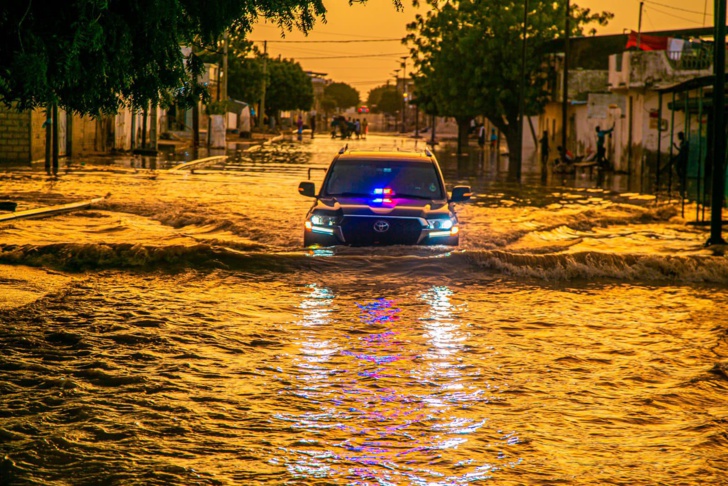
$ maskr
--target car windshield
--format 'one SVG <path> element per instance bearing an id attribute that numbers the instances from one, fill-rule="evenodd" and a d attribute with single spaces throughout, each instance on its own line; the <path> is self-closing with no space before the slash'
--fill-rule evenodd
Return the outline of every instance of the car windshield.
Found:
<path id="1" fill-rule="evenodd" d="M 338 160 L 331 169 L 324 192 L 327 196 L 376 197 L 404 197 L 428 199 L 443 199 L 442 189 L 437 172 L 433 163 L 429 161 L 394 161 L 384 160 Z"/>

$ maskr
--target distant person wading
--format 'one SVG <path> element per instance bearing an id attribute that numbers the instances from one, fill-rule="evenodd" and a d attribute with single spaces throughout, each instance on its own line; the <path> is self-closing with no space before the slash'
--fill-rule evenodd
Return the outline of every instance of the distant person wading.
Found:
<path id="1" fill-rule="evenodd" d="M 596 161 L 599 167 L 606 170 L 609 166 L 609 162 L 606 157 L 606 150 L 605 141 L 606 135 L 610 134 L 614 129 L 614 124 L 610 129 L 606 130 L 602 130 L 598 125 L 595 129 L 597 138 L 597 148 Z"/>

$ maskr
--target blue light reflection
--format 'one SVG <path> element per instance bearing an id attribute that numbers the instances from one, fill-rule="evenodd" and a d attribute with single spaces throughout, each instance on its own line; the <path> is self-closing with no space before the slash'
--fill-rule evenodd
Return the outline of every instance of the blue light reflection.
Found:
<path id="1" fill-rule="evenodd" d="M 519 444 L 516 433 L 505 434 L 493 429 L 487 417 L 473 415 L 472 409 L 482 410 L 491 401 L 487 389 L 478 388 L 462 375 L 461 356 L 466 352 L 467 332 L 463 330 L 462 315 L 468 308 L 452 303 L 454 293 L 446 286 L 433 286 L 421 296 L 422 305 L 402 310 L 395 299 L 382 298 L 345 304 L 356 307 L 347 320 L 341 320 L 345 298 L 322 286 L 310 285 L 300 307 L 303 313 L 299 371 L 301 375 L 287 378 L 297 383 L 286 394 L 296 400 L 306 400 L 298 406 L 299 414 L 276 414 L 273 419 L 305 434 L 305 441 L 316 446 L 285 448 L 283 456 L 290 475 L 301 480 L 320 478 L 338 484 L 377 485 L 389 484 L 444 485 L 462 485 L 494 478 L 505 466 L 514 467 L 521 460 L 510 460 L 504 450 Z"/>

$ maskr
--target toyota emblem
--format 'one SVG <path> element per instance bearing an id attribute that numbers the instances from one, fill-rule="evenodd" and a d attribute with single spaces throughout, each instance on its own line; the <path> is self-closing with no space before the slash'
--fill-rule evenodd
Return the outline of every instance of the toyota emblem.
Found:
<path id="1" fill-rule="evenodd" d="M 382 233 L 388 231 L 390 224 L 385 221 L 379 220 L 374 223 L 373 228 L 375 232 Z"/>

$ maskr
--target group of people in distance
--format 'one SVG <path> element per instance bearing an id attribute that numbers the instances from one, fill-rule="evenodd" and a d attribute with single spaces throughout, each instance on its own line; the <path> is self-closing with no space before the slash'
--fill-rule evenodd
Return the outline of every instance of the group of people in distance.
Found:
<path id="1" fill-rule="evenodd" d="M 368 132 L 368 122 L 366 118 L 362 120 L 358 119 L 352 120 L 347 118 L 343 116 L 336 116 L 332 119 L 331 126 L 331 137 L 336 139 L 339 135 L 343 139 L 351 139 L 353 135 L 358 139 L 366 139 Z"/>
<path id="2" fill-rule="evenodd" d="M 558 157 L 555 163 L 555 168 L 563 172 L 573 168 L 573 163 L 581 161 L 590 162 L 595 162 L 598 168 L 604 170 L 610 170 L 610 163 L 606 156 L 606 136 L 612 133 L 614 129 L 614 125 L 608 129 L 603 129 L 599 126 L 595 126 L 596 142 L 596 152 L 590 154 L 585 157 L 575 157 L 572 152 L 560 145 L 557 148 Z M 689 147 L 688 142 L 683 131 L 677 133 L 677 143 L 672 143 L 677 153 L 669 160 L 667 165 L 673 167 L 677 175 L 682 186 L 684 187 L 688 164 L 689 154 Z M 543 168 L 548 164 L 549 152 L 549 135 L 547 131 L 544 131 L 540 143 L 542 162 Z"/>

